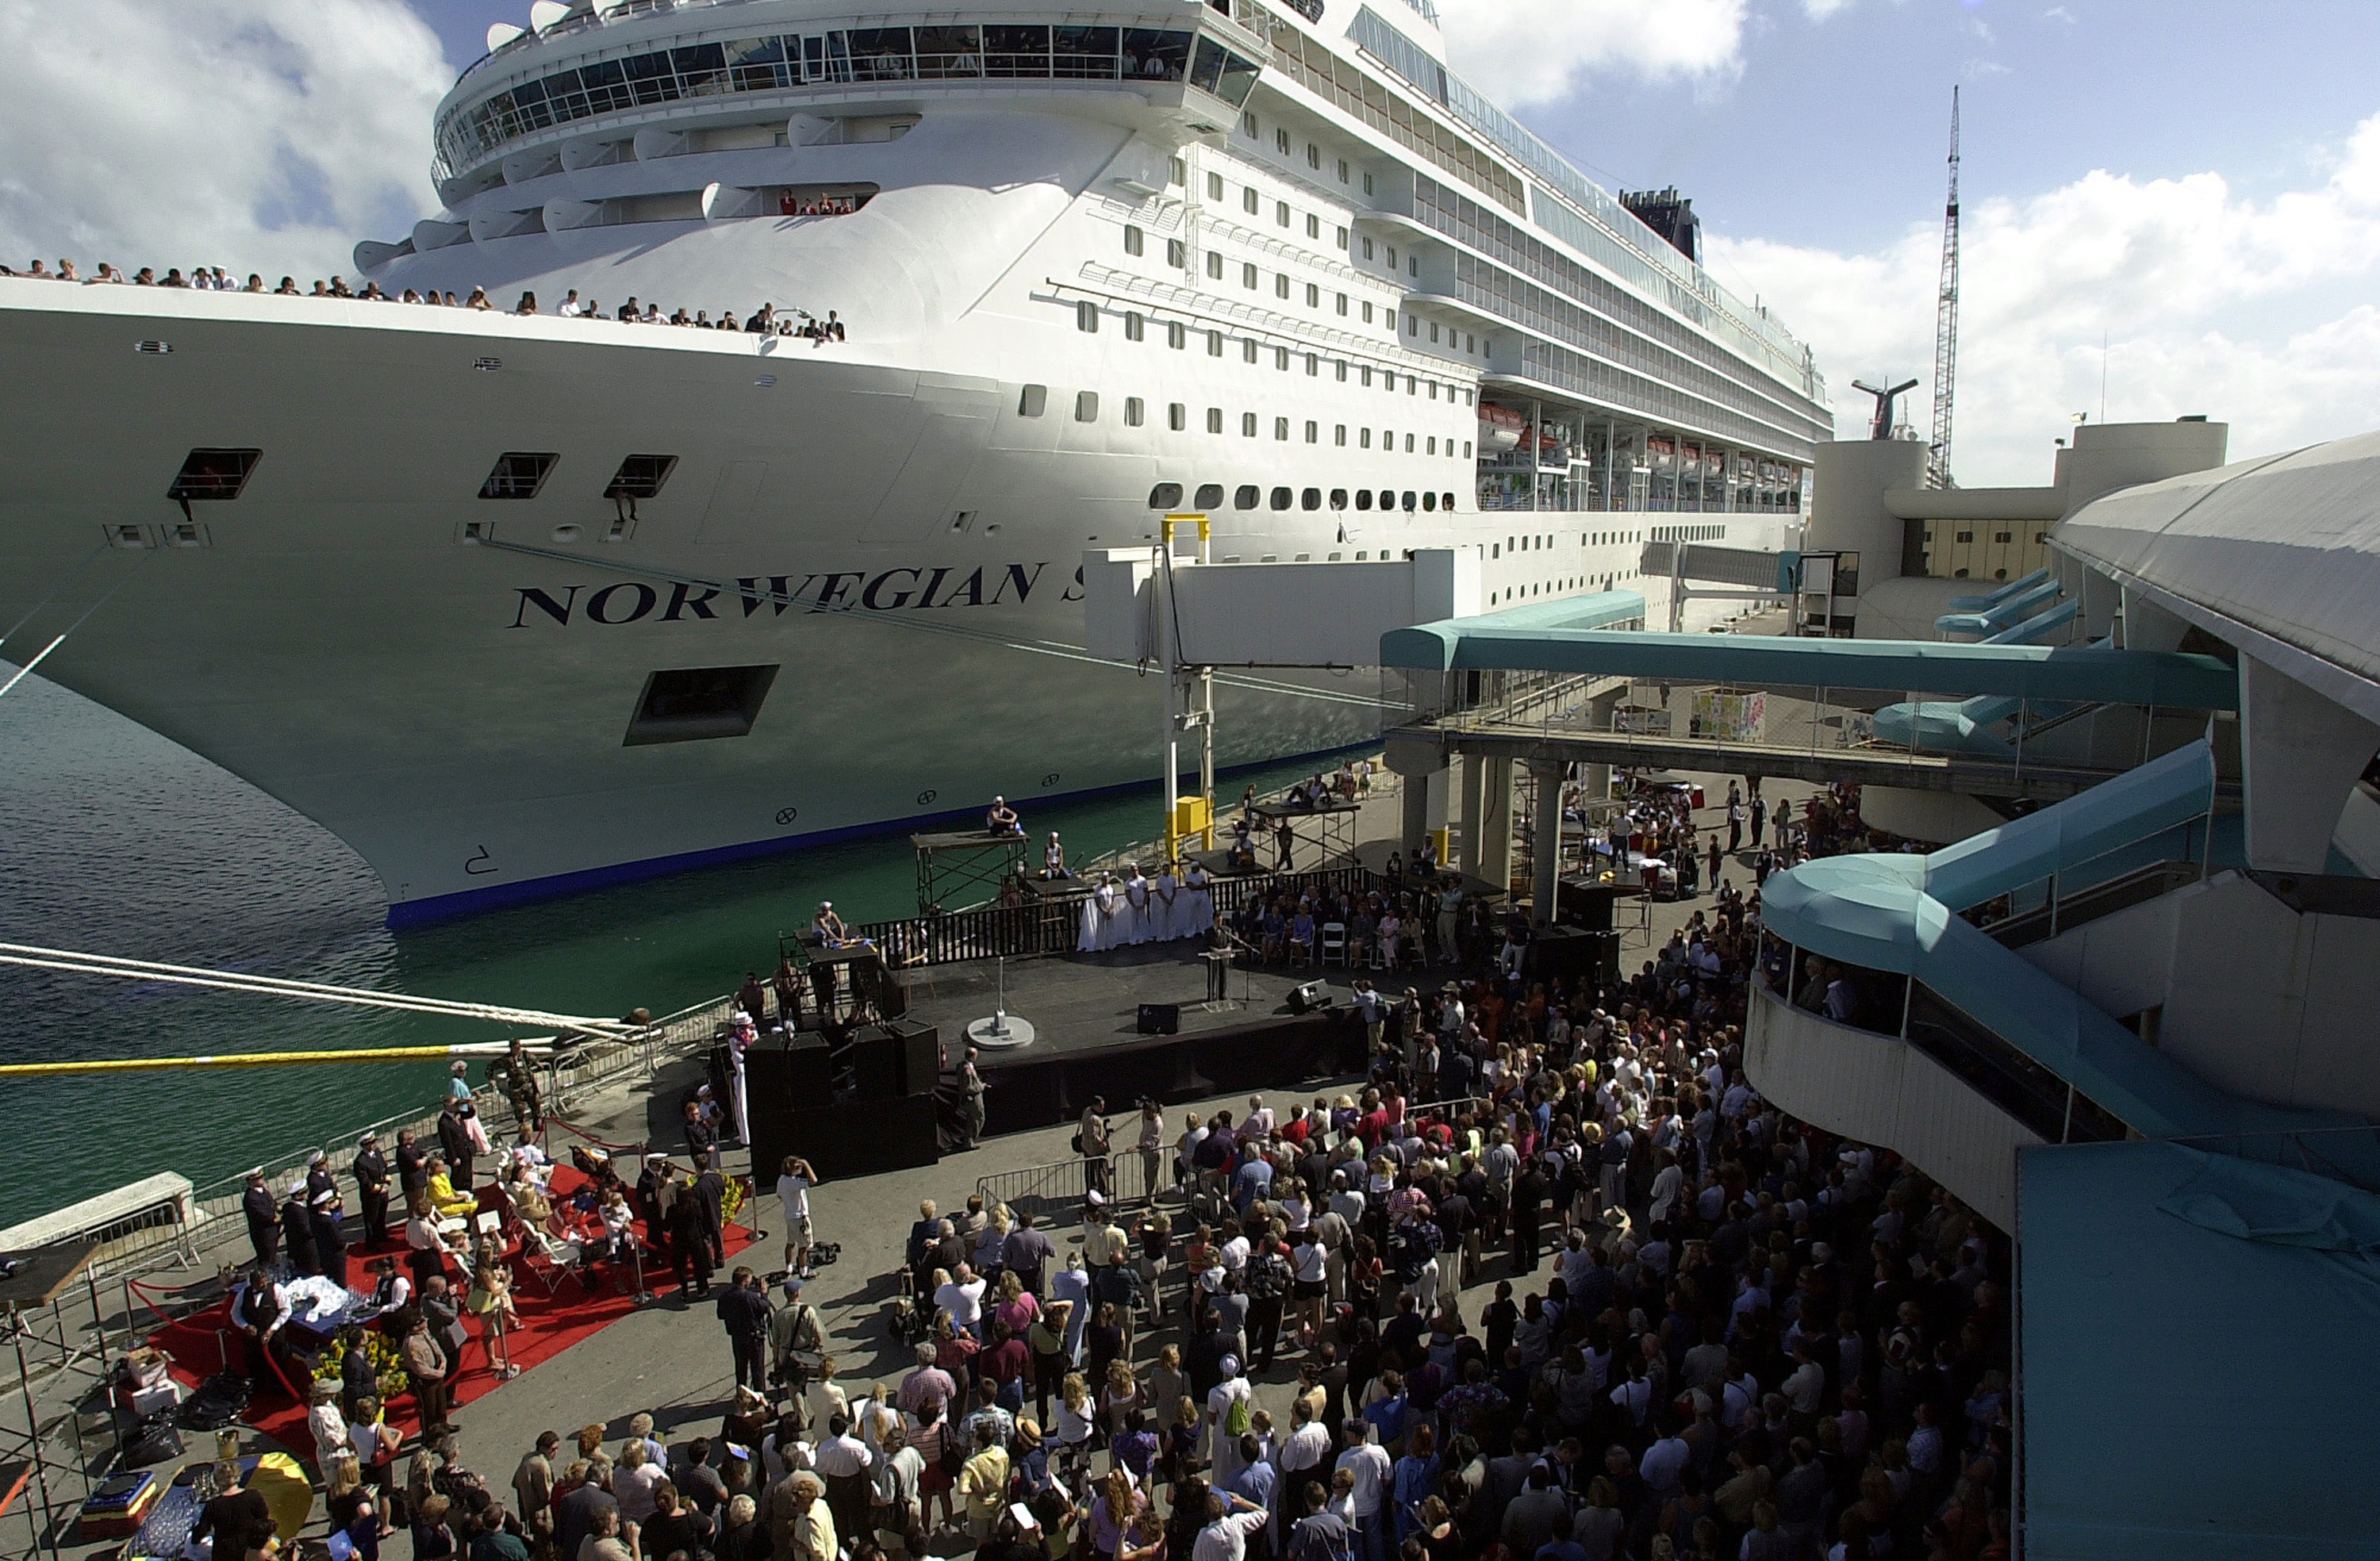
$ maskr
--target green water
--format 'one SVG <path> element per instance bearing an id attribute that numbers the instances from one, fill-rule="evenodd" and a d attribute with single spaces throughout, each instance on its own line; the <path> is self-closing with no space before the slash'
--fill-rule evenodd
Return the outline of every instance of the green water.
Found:
<path id="1" fill-rule="evenodd" d="M 854 922 L 915 911 L 914 862 L 903 837 L 852 842 L 596 891 L 395 934 L 385 929 L 380 884 L 360 861 L 316 826 L 179 746 L 35 677 L 0 701 L 0 939 L 439 997 L 611 1017 L 640 1006 L 661 1015 L 731 990 L 747 970 L 772 967 L 778 930 L 804 926 L 820 898 Z M 0 1227 L 164 1169 L 203 1185 L 265 1158 L 401 1111 L 435 1107 L 443 1065 L 423 1062 L 9 1081 L 0 1094 L 15 1147 L 0 1156 Z M 431 1044 L 502 1038 L 504 1029 L 469 1022 L 0 966 L 0 1062 Z M 1154 836 L 1160 813 L 1152 788 L 1029 813 L 1028 830 L 1060 829 L 1076 861 Z M 1233 778 L 1270 789 L 1312 771 L 1293 762 Z"/>

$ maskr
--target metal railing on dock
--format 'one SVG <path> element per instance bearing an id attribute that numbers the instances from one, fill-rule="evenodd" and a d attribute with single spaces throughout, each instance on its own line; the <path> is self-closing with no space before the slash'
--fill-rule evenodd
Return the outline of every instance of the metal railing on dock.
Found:
<path id="1" fill-rule="evenodd" d="M 1077 878 L 1060 889 L 1039 885 L 1028 902 L 864 923 L 850 928 L 854 936 L 872 940 L 882 952 L 887 967 L 897 970 L 1002 958 L 1024 958 L 1075 952 L 1080 938 L 1083 905 L 1094 890 L 1089 881 Z M 1295 873 L 1254 874 L 1214 878 L 1208 887 L 1218 912 L 1235 914 L 1251 897 L 1264 898 L 1281 892 L 1303 895 L 1327 890 L 1340 894 L 1380 889 L 1386 881 L 1379 874 L 1360 865 L 1349 865 Z"/>

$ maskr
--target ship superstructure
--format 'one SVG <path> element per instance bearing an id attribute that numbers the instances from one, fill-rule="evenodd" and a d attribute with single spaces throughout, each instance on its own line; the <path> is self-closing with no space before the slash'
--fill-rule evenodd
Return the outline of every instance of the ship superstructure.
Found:
<path id="1" fill-rule="evenodd" d="M 441 103 L 434 128 L 440 212 L 397 241 L 358 245 L 359 285 L 540 305 L 535 316 L 382 302 L 0 281 L 0 353 L 42 367 L 0 387 L 14 437 L 0 456 L 0 616 L 36 644 L 103 599 L 41 671 L 210 756 L 328 826 L 381 871 L 399 920 L 893 824 L 983 801 L 1059 795 L 1148 778 L 1153 752 L 1135 672 L 1083 658 L 1075 571 L 1083 551 L 1151 540 L 1165 512 L 1208 512 L 1223 561 L 1390 560 L 1417 546 L 1476 545 L 1497 605 L 1633 581 L 1646 540 L 1778 545 L 1797 522 L 1810 443 L 1832 425 L 1809 352 L 1450 72 L 1427 4 L 1151 4 L 1062 13 L 1018 6 L 856 16 L 818 0 L 546 1 Z M 1341 680 L 1248 676 L 1225 693 L 1225 762 L 1320 749 L 1364 736 L 1378 718 Z M 637 309 L 836 321 L 840 338 L 623 322 Z"/>

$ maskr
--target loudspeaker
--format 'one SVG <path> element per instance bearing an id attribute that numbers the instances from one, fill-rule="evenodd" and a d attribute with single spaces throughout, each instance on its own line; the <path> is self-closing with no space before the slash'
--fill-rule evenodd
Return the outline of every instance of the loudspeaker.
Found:
<path id="1" fill-rule="evenodd" d="M 941 1050 L 938 1027 L 905 1020 L 885 1027 L 897 1037 L 898 1091 L 904 1096 L 931 1095 L 937 1088 L 942 1069 Z"/>
<path id="2" fill-rule="evenodd" d="M 1612 926 L 1614 903 L 1618 893 L 1617 887 L 1572 877 L 1560 880 L 1558 893 L 1559 919 L 1592 931 L 1609 931 Z"/>
<path id="3" fill-rule="evenodd" d="M 940 1156 L 936 1098 L 929 1095 L 870 1102 L 863 1107 L 820 1107 L 770 1112 L 753 1111 L 753 1165 L 769 1168 L 764 1185 L 787 1155 L 798 1155 L 811 1161 L 822 1177 L 832 1180 L 934 1165 Z"/>
<path id="4" fill-rule="evenodd" d="M 1568 979 L 1585 974 L 1592 968 L 1594 934 L 1574 926 L 1557 926 L 1539 928 L 1533 933 L 1524 956 L 1527 977 L 1534 980 Z"/>
<path id="5" fill-rule="evenodd" d="M 1329 1010 L 1332 1003 L 1332 997 L 1321 982 L 1308 982 L 1294 988 L 1288 994 L 1287 1002 L 1292 1014 L 1299 1015 Z"/>
<path id="6" fill-rule="evenodd" d="M 1180 1004 L 1141 1003 L 1137 1010 L 1137 1030 L 1140 1035 L 1177 1035 L 1180 1027 Z"/>
<path id="7" fill-rule="evenodd" d="M 795 1108 L 825 1104 L 832 1094 L 832 1070 L 830 1051 L 824 1037 L 811 1033 L 799 1033 L 782 1045 L 765 1042 L 753 1047 L 746 1055 L 747 1100 L 753 1110 Z"/>
<path id="8" fill-rule="evenodd" d="M 856 1035 L 853 1062 L 854 1081 L 860 1099 L 872 1102 L 901 1097 L 900 1077 L 899 1038 L 884 1027 L 871 1027 Z"/>
<path id="9" fill-rule="evenodd" d="M 1615 930 L 1602 930 L 1586 933 L 1593 946 L 1591 968 L 1598 983 L 1607 986 L 1616 984 L 1621 978 L 1621 933 Z"/>

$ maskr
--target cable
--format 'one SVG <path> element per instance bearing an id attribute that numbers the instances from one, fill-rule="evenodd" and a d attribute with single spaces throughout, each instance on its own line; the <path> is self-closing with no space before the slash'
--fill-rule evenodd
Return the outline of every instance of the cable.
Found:
<path id="1" fill-rule="evenodd" d="M 88 554 L 46 594 L 4 632 L 0 634 L 0 645 L 4 645 L 80 575 L 95 560 L 109 550 L 110 544 L 103 540 Z"/>
<path id="2" fill-rule="evenodd" d="M 45 659 L 77 629 L 135 576 L 152 553 L 145 553 L 123 577 L 88 608 L 4 684 L 0 684 L 0 697 L 4 697 Z"/>

